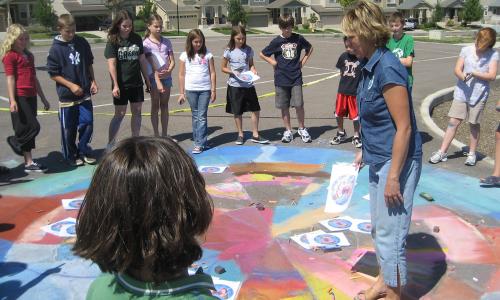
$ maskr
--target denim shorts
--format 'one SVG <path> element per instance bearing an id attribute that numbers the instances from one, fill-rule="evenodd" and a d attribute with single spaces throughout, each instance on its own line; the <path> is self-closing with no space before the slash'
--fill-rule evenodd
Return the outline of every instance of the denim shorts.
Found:
<path id="1" fill-rule="evenodd" d="M 275 86 L 275 107 L 279 109 L 287 108 L 292 107 L 303 107 L 304 104 L 303 99 L 302 85 L 297 85 L 295 86 Z"/>
<path id="2" fill-rule="evenodd" d="M 173 86 L 172 77 L 168 77 L 170 78 L 160 79 L 162 84 L 164 88 L 171 88 Z M 154 78 L 150 78 L 151 88 L 157 88 L 156 84 L 156 80 Z"/>
<path id="3" fill-rule="evenodd" d="M 400 174 L 400 190 L 404 200 L 404 204 L 399 207 L 387 207 L 384 195 L 385 187 L 391 164 L 391 160 L 374 165 L 370 165 L 369 170 L 369 183 L 370 205 L 372 228 L 372 237 L 374 241 L 377 259 L 385 282 L 388 286 L 397 287 L 398 283 L 398 270 L 399 268 L 400 283 L 403 287 L 407 282 L 406 241 L 410 226 L 412 211 L 414 193 L 419 180 L 422 166 L 421 158 L 407 158 L 404 166 Z"/>

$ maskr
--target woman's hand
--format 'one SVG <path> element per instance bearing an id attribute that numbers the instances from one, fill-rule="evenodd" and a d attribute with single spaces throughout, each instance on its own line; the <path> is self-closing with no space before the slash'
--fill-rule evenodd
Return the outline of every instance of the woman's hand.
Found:
<path id="1" fill-rule="evenodd" d="M 216 90 L 212 90 L 211 92 L 210 101 L 211 103 L 215 102 L 216 98 Z"/>
<path id="2" fill-rule="evenodd" d="M 118 86 L 116 85 L 113 87 L 112 94 L 114 98 L 119 98 L 120 96 L 120 90 Z"/>
<path id="3" fill-rule="evenodd" d="M 362 151 L 358 151 L 360 152 L 356 152 L 354 162 L 353 160 L 353 165 L 359 172 L 364 166 L 364 164 L 362 160 Z"/>
<path id="4" fill-rule="evenodd" d="M 384 194 L 385 201 L 387 207 L 397 207 L 403 205 L 404 201 L 403 197 L 400 191 L 400 186 L 399 179 L 389 178 L 387 178 Z"/>

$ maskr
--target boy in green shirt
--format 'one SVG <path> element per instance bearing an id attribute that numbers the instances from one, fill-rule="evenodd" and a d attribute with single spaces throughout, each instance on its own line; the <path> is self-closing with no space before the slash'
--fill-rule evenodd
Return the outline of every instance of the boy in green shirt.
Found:
<path id="1" fill-rule="evenodd" d="M 410 91 L 413 85 L 413 79 L 412 70 L 413 58 L 415 57 L 414 44 L 414 40 L 412 36 L 404 33 L 403 29 L 405 21 L 403 15 L 398 12 L 394 12 L 389 19 L 390 28 L 393 33 L 392 37 L 388 40 L 386 47 L 394 53 L 399 59 L 402 64 L 406 67 L 408 74 L 408 80 Z"/>

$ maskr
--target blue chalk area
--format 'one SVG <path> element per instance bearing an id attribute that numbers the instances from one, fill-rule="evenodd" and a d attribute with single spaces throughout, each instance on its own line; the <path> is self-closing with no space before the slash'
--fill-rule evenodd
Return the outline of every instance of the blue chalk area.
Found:
<path id="1" fill-rule="evenodd" d="M 9 240 L 0 239 L 0 263 L 4 261 L 6 256 L 6 255 L 11 248 L 12 246 L 12 242 L 8 241 Z M 0 274 L 2 269 L 0 267 Z"/>
<path id="2" fill-rule="evenodd" d="M 220 252 L 215 250 L 207 249 L 203 248 L 203 255 L 201 259 L 195 263 L 199 264 L 203 268 L 203 272 L 212 276 L 220 278 L 224 280 L 237 281 L 241 281 L 245 278 L 240 268 L 237 263 L 233 260 L 226 260 L 222 261 L 218 259 Z M 218 266 L 223 267 L 226 271 L 221 274 L 216 273 L 214 269 Z"/>

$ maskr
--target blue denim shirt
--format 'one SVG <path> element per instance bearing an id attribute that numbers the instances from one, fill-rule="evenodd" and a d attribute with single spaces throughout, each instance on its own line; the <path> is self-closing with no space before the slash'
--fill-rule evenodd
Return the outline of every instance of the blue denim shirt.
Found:
<path id="1" fill-rule="evenodd" d="M 359 112 L 362 133 L 363 153 L 363 162 L 369 165 L 373 165 L 387 161 L 392 158 L 392 149 L 396 128 L 383 96 L 383 90 L 386 85 L 393 84 L 403 86 L 408 89 L 408 75 L 406 69 L 395 56 L 385 47 L 376 48 L 376 50 L 368 61 L 366 61 L 362 70 L 361 80 L 357 92 L 357 101 Z M 420 134 L 417 130 L 415 117 L 410 93 L 408 93 L 409 109 L 412 130 L 407 158 L 418 158 L 422 156 L 422 147 Z"/>

